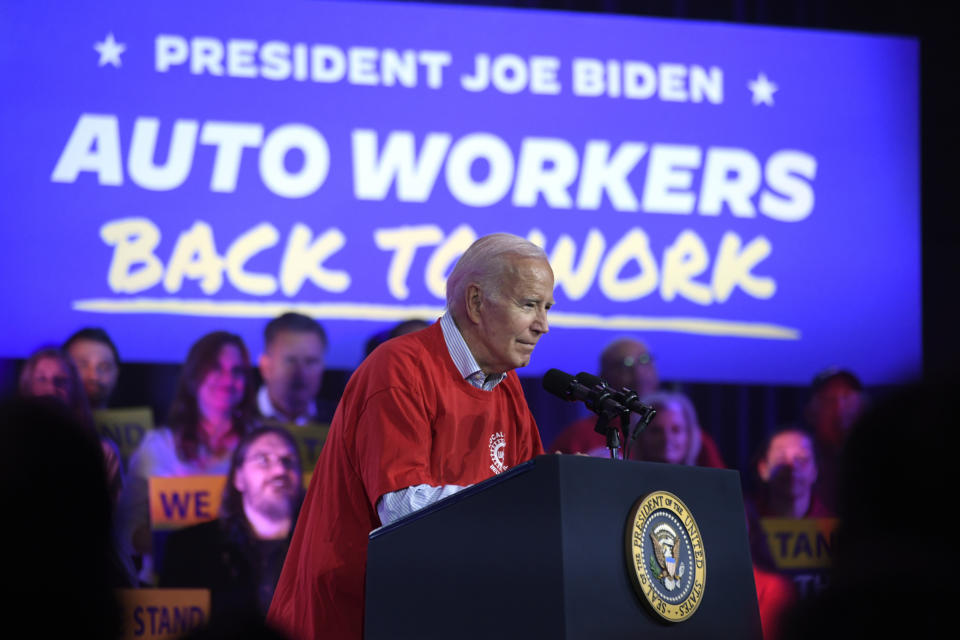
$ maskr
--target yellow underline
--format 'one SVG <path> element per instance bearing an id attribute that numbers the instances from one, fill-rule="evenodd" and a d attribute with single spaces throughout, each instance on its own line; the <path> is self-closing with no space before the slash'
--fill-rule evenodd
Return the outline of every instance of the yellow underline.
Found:
<path id="1" fill-rule="evenodd" d="M 129 299 L 91 299 L 74 301 L 73 308 L 77 310 L 106 313 L 125 313 L 140 314 L 144 313 L 238 318 L 272 318 L 289 311 L 324 319 L 349 319 L 379 321 L 402 321 L 416 317 L 436 318 L 443 314 L 444 306 L 416 305 L 386 305 L 355 303 L 305 303 L 283 302 L 257 302 L 199 299 L 188 300 L 173 298 L 133 298 Z"/>
<path id="2" fill-rule="evenodd" d="M 259 302 L 167 298 L 161 299 L 149 298 L 114 299 L 100 298 L 73 301 L 73 309 L 81 311 L 117 314 L 158 314 L 242 318 L 272 318 L 290 310 L 321 319 L 384 321 L 401 321 L 413 318 L 435 319 L 443 313 L 444 307 L 433 305 L 398 305 L 351 303 L 305 303 Z M 704 335 L 779 340 L 797 340 L 801 337 L 798 329 L 775 324 L 690 317 L 656 317 L 567 313 L 555 311 L 549 315 L 551 327 L 586 328 L 619 331 L 657 331 Z"/>
<path id="3" fill-rule="evenodd" d="M 800 333 L 798 329 L 775 324 L 689 317 L 653 317 L 618 315 L 604 316 L 593 314 L 586 314 L 551 312 L 549 317 L 551 326 L 629 331 L 663 331 L 703 335 L 785 340 L 800 340 Z"/>

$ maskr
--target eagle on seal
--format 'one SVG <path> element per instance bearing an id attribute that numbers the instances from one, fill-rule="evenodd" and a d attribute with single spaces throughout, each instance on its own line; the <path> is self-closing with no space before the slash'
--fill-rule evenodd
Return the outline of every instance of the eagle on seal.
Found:
<path id="1" fill-rule="evenodd" d="M 676 585 L 677 557 L 681 544 L 679 537 L 675 539 L 672 548 L 668 547 L 660 542 L 652 531 L 650 537 L 653 544 L 654 552 L 657 563 L 661 569 L 660 577 L 664 580 L 664 583 L 668 590 L 672 590 Z"/>

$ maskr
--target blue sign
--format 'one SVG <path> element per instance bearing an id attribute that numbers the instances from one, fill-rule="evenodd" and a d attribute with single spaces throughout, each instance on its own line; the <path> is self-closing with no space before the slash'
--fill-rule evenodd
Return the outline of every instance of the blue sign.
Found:
<path id="1" fill-rule="evenodd" d="M 180 361 L 200 334 L 222 327 L 242 334 L 256 356 L 266 320 L 289 309 L 320 318 L 331 336 L 330 367 L 355 367 L 367 337 L 400 320 L 441 315 L 445 278 L 460 253 L 479 235 L 508 230 L 545 247 L 557 278 L 551 326 L 524 375 L 552 368 L 594 371 L 601 348 L 624 333 L 647 340 L 666 379 L 803 384 L 827 364 L 855 369 L 867 383 L 893 383 L 920 370 L 918 45 L 911 39 L 664 20 L 466 7 L 334 2 L 174 2 L 132 6 L 124 2 L 74 2 L 51 11 L 38 3 L 6 2 L 0 10 L 0 65 L 4 80 L 0 168 L 4 198 L 1 297 L 5 309 L 0 356 L 21 356 L 86 324 L 106 327 L 128 361 Z"/>

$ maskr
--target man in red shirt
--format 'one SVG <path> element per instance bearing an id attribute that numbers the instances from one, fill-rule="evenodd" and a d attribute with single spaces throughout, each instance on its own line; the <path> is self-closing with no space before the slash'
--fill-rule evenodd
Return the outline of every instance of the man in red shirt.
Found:
<path id="1" fill-rule="evenodd" d="M 495 234 L 478 239 L 462 256 L 447 281 L 447 313 L 433 326 L 386 342 L 371 353 L 352 376 L 339 405 L 307 494 L 267 620 L 295 638 L 361 638 L 363 630 L 364 576 L 369 531 L 543 453 L 537 427 L 523 395 L 515 368 L 527 365 L 538 340 L 548 331 L 547 312 L 553 304 L 553 274 L 543 250 L 515 235 Z"/>

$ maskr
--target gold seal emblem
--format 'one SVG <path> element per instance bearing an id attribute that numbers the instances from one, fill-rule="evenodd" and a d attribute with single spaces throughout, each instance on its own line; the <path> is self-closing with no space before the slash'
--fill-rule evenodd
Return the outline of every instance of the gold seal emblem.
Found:
<path id="1" fill-rule="evenodd" d="M 670 622 L 681 622 L 694 614 L 703 598 L 706 575 L 706 556 L 699 528 L 691 512 L 681 500 L 669 492 L 658 491 L 639 499 L 631 510 L 626 531 L 626 555 L 630 573 L 636 592 L 655 614 Z"/>

